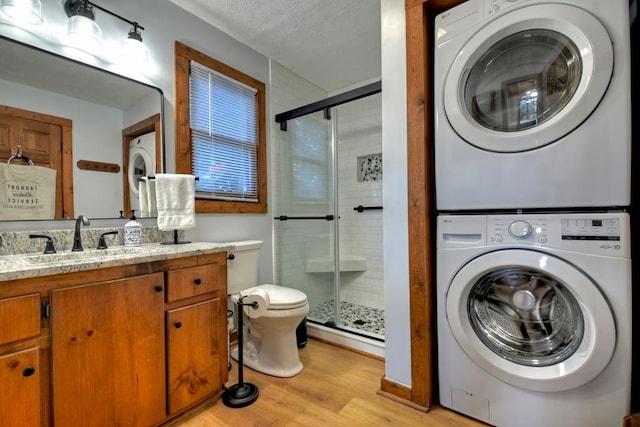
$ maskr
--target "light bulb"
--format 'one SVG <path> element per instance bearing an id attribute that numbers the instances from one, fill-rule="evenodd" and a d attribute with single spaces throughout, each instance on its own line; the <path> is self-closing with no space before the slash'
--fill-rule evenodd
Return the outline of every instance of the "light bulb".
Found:
<path id="1" fill-rule="evenodd" d="M 70 45 L 76 48 L 92 54 L 95 54 L 99 52 L 101 47 L 101 30 L 94 20 L 81 15 L 74 15 L 69 18 L 67 32 Z"/>
<path id="2" fill-rule="evenodd" d="M 28 24 L 40 24 L 43 22 L 42 13 L 42 6 L 40 0 L 2 0 L 0 3 L 0 10 L 8 16 L 17 22 Z"/>
<path id="3" fill-rule="evenodd" d="M 147 64 L 149 60 L 149 52 L 147 46 L 142 41 L 141 35 L 135 27 L 128 33 L 128 38 L 122 41 L 121 50 L 121 63 L 135 66 L 139 66 Z"/>

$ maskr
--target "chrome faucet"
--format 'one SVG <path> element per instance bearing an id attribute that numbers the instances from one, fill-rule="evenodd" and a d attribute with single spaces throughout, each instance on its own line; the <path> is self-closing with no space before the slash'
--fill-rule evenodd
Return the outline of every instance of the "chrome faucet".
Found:
<path id="1" fill-rule="evenodd" d="M 80 229 L 81 225 L 89 226 L 90 222 L 88 218 L 83 215 L 79 215 L 76 220 L 75 227 L 74 239 L 72 251 L 83 251 L 83 248 L 81 238 Z"/>

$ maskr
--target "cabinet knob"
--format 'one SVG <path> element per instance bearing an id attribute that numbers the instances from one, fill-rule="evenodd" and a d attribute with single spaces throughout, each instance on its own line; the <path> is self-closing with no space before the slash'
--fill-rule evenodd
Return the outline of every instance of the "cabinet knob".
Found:
<path id="1" fill-rule="evenodd" d="M 158 292 L 162 292 L 163 290 L 163 286 L 159 285 L 156 285 L 154 288 L 155 291 Z"/>
<path id="2" fill-rule="evenodd" d="M 174 327 L 177 328 L 181 328 L 182 326 L 182 322 L 180 321 L 178 321 L 174 323 Z"/>
<path id="3" fill-rule="evenodd" d="M 23 376 L 27 377 L 32 376 L 35 372 L 35 368 L 33 367 L 26 367 L 23 371 Z"/>
<path id="4" fill-rule="evenodd" d="M 203 281 L 199 278 L 196 278 L 194 281 L 195 285 L 200 285 L 202 282 Z"/>

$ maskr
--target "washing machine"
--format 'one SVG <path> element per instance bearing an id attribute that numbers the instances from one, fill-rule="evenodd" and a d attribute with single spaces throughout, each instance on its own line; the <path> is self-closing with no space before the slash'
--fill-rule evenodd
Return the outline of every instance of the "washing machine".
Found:
<path id="1" fill-rule="evenodd" d="M 629 6 L 626 0 L 470 0 L 435 17 L 434 76 L 434 135 L 436 206 L 439 211 L 447 211 L 516 208 L 567 208 L 628 206 L 630 202 L 630 152 L 631 148 Z"/>
<path id="2" fill-rule="evenodd" d="M 156 170 L 156 148 L 155 131 L 135 138 L 130 142 L 129 149 L 129 161 L 127 169 L 130 192 L 131 209 L 140 209 L 139 194 L 139 179 L 144 176 L 155 176 Z"/>
<path id="3" fill-rule="evenodd" d="M 588 427 L 619 426 L 630 408 L 631 340 L 631 273 L 629 217 L 626 213 L 556 213 L 550 214 L 494 215 L 440 215 L 437 219 L 437 314 L 439 399 L 443 406 L 491 424 L 504 427 Z"/>

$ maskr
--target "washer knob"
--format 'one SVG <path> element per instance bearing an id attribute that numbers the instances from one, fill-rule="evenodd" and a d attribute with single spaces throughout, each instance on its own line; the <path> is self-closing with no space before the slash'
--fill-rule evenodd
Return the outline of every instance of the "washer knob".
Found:
<path id="1" fill-rule="evenodd" d="M 532 231 L 531 225 L 525 221 L 518 220 L 511 223 L 508 230 L 510 235 L 518 239 L 524 239 L 530 236 Z"/>

